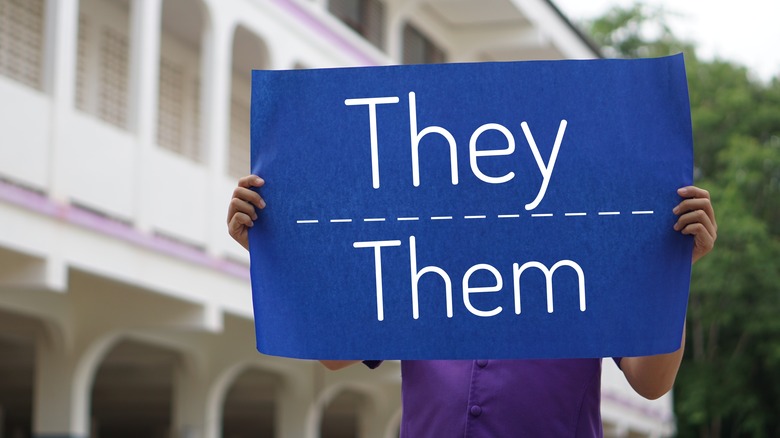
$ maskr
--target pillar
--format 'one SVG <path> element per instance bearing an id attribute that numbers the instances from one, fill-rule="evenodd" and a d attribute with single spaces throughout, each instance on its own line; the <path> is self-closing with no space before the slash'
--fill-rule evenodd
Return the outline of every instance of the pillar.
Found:
<path id="1" fill-rule="evenodd" d="M 130 69 L 130 78 L 129 91 L 130 101 L 129 122 L 130 130 L 136 134 L 137 142 L 136 158 L 134 219 L 137 229 L 148 232 L 151 228 L 151 218 L 149 196 L 153 191 L 152 167 L 158 115 L 158 102 L 162 0 L 137 0 L 131 2 Z"/>
<path id="2" fill-rule="evenodd" d="M 202 136 L 206 153 L 209 177 L 207 211 L 203 212 L 208 221 L 207 251 L 212 255 L 219 256 L 220 244 L 226 235 L 225 214 L 229 198 L 222 190 L 224 174 L 226 174 L 229 137 L 229 128 L 232 69 L 232 44 L 235 25 L 215 4 L 208 12 L 203 38 L 201 62 L 201 92 Z"/>
<path id="3" fill-rule="evenodd" d="M 68 201 L 67 168 L 64 164 L 68 153 L 65 133 L 70 125 L 69 120 L 73 113 L 75 94 L 75 73 L 77 53 L 78 15 L 79 0 L 47 0 L 46 7 L 47 60 L 45 64 L 46 89 L 50 92 L 52 103 L 50 118 L 51 122 L 51 138 L 49 143 L 51 150 L 49 167 L 50 171 L 48 189 L 50 196 L 57 201 L 64 202 Z"/>

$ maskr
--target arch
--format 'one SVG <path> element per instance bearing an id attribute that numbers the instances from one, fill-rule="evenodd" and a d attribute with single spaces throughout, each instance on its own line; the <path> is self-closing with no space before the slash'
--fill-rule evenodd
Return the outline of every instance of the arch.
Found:
<path id="1" fill-rule="evenodd" d="M 30 316 L 16 314 L 0 307 L 0 406 L 2 418 L 0 422 L 0 436 L 28 436 L 32 434 L 31 427 L 34 416 L 34 403 L 36 363 L 36 346 L 45 334 L 42 322 Z"/>
<path id="2" fill-rule="evenodd" d="M 227 390 L 222 407 L 221 420 L 222 437 L 243 436 L 274 436 L 278 434 L 277 413 L 279 409 L 279 402 L 278 397 L 281 386 L 281 377 L 275 373 L 271 373 L 256 367 L 250 367 L 243 370 L 234 380 Z"/>
<path id="3" fill-rule="evenodd" d="M 91 389 L 95 373 L 98 365 L 102 360 L 107 352 L 118 342 L 121 337 L 121 333 L 117 332 L 109 332 L 97 338 L 86 347 L 75 367 L 73 378 L 72 405 L 72 413 L 74 421 L 74 432 L 87 436 L 89 429 L 89 408 L 91 400 Z"/>
<path id="4" fill-rule="evenodd" d="M 280 367 L 271 366 L 267 364 L 260 364 L 255 360 L 245 360 L 230 365 L 221 370 L 214 379 L 208 390 L 206 405 L 207 425 L 206 436 L 221 436 L 220 432 L 223 415 L 223 409 L 228 392 L 241 374 L 249 370 L 256 370 L 280 376 L 279 388 L 284 387 L 284 381 L 288 378 L 285 373 L 284 369 Z"/>
<path id="5" fill-rule="evenodd" d="M 179 355 L 179 363 L 186 368 L 193 368 L 197 373 L 204 369 L 203 361 L 205 360 L 201 355 L 181 343 L 157 337 L 152 337 L 146 334 L 128 331 L 114 330 L 105 333 L 92 340 L 83 350 L 74 368 L 73 381 L 72 403 L 74 420 L 74 431 L 86 435 L 90 429 L 90 407 L 92 403 L 91 390 L 94 384 L 94 379 L 98 368 L 109 352 L 123 341 L 129 341 L 154 346 L 158 348 L 173 350 Z"/>
<path id="6" fill-rule="evenodd" d="M 324 409 L 319 428 L 319 433 L 321 438 L 357 438 L 366 434 L 365 425 L 365 418 L 361 415 L 367 398 L 365 394 L 349 390 L 346 390 L 339 393 Z"/>
<path id="7" fill-rule="evenodd" d="M 173 408 L 175 401 L 175 372 L 180 359 L 180 354 L 177 350 L 135 340 L 131 337 L 124 337 L 106 351 L 93 376 L 93 383 L 90 389 L 90 416 L 92 423 L 91 435 L 132 438 L 137 436 L 166 437 L 174 427 Z"/>
<path id="8" fill-rule="evenodd" d="M 377 398 L 382 395 L 377 393 L 378 389 L 366 383 L 345 381 L 347 382 L 339 382 L 324 389 L 309 407 L 305 419 L 305 437 L 310 438 L 315 438 L 319 437 L 319 428 L 323 417 L 322 415 L 326 407 L 341 393 L 347 391 L 357 393 L 366 397 L 369 405 L 373 404 L 377 404 Z"/>

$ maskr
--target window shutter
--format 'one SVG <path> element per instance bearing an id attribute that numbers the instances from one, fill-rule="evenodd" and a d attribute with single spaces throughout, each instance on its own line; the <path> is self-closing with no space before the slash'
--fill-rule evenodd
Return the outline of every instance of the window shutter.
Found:
<path id="1" fill-rule="evenodd" d="M 101 74 L 99 95 L 98 116 L 103 120 L 125 130 L 127 126 L 128 88 L 128 42 L 126 36 L 111 28 L 107 27 L 101 31 L 100 66 Z"/>
<path id="2" fill-rule="evenodd" d="M 183 80 L 184 75 L 182 67 L 162 57 L 160 65 L 158 122 L 157 138 L 159 146 L 177 153 L 182 153 L 183 125 L 183 101 L 184 97 Z"/>
<path id="3" fill-rule="evenodd" d="M 441 63 L 445 61 L 445 53 L 424 35 L 411 25 L 407 24 L 404 28 L 403 35 L 403 64 L 412 64 Z"/>
<path id="4" fill-rule="evenodd" d="M 241 177 L 249 173 L 249 163 L 251 138 L 250 135 L 250 106 L 236 98 L 234 96 L 231 103 L 231 125 L 230 142 L 228 164 L 228 170 L 230 175 L 237 178 Z"/>
<path id="5" fill-rule="evenodd" d="M 364 0 L 365 12 L 364 16 L 365 24 L 365 31 L 364 36 L 374 45 L 379 48 L 383 48 L 384 42 L 384 6 L 379 0 Z"/>
<path id="6" fill-rule="evenodd" d="M 88 81 L 89 49 L 89 38 L 90 22 L 83 14 L 79 18 L 79 27 L 77 37 L 77 52 L 76 79 L 75 100 L 76 108 L 85 112 L 89 112 Z"/>
<path id="7" fill-rule="evenodd" d="M 381 1 L 377 0 L 330 0 L 328 4 L 328 8 L 331 13 L 347 25 L 365 38 L 377 47 L 382 48 L 384 37 L 384 7 Z"/>
<path id="8" fill-rule="evenodd" d="M 0 74 L 11 78 L 37 90 L 43 90 L 42 77 L 42 72 L 44 45 L 44 0 L 0 0 Z"/>

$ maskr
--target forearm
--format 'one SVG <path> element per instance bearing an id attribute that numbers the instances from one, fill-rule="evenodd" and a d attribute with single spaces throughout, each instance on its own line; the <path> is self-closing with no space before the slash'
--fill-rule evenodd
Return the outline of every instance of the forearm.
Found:
<path id="1" fill-rule="evenodd" d="M 683 356 L 685 345 L 685 328 L 684 326 L 680 349 L 671 353 L 651 356 L 622 358 L 620 366 L 630 384 L 637 393 L 648 399 L 657 399 L 671 390 L 677 375 Z"/>
<path id="2" fill-rule="evenodd" d="M 342 369 L 359 362 L 360 361 L 354 360 L 320 360 L 319 362 L 324 366 L 330 370 L 338 370 Z"/>

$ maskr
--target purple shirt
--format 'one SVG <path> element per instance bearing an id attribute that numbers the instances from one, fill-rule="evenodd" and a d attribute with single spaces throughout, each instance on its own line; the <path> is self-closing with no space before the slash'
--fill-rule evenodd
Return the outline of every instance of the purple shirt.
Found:
<path id="1" fill-rule="evenodd" d="M 486 360 L 464 361 L 402 361 L 402 396 L 403 412 L 401 430 L 401 438 L 449 437 L 599 437 L 603 435 L 600 413 L 601 359 L 559 359 L 555 360 Z M 367 361 L 367 366 L 374 367 L 379 363 Z"/>

